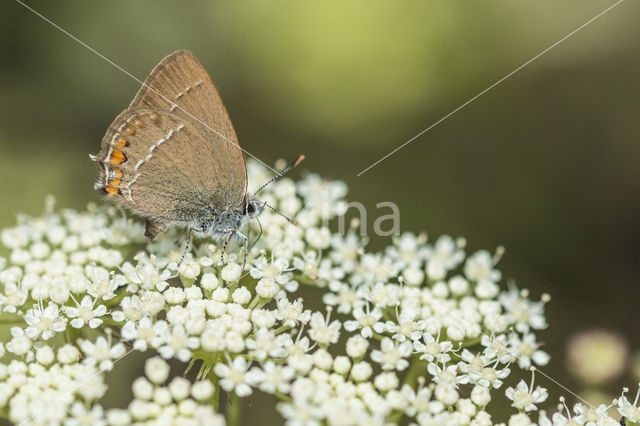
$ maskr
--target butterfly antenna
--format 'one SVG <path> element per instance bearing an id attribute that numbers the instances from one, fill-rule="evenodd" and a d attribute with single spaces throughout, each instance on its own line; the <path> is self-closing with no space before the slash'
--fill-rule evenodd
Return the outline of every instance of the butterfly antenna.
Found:
<path id="1" fill-rule="evenodd" d="M 292 162 L 292 163 L 282 170 L 276 173 L 276 175 L 260 187 L 253 195 L 256 196 L 266 187 L 270 184 L 276 181 L 298 165 L 301 162 L 305 159 L 305 155 L 299 155 L 296 160 Z"/>
<path id="2" fill-rule="evenodd" d="M 274 207 L 265 202 L 262 202 L 264 205 L 265 206 L 269 208 L 277 214 L 284 218 L 290 223 L 295 226 L 298 226 L 298 222 L 290 218 L 284 214 L 282 213 Z"/>

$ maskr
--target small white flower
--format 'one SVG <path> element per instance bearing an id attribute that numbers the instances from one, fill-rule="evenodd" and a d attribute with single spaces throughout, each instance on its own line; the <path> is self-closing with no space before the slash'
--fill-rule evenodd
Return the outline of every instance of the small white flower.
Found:
<path id="1" fill-rule="evenodd" d="M 220 385 L 225 391 L 229 392 L 234 391 L 238 396 L 243 397 L 250 395 L 252 391 L 247 378 L 247 370 L 250 365 L 242 356 L 237 356 L 234 360 L 229 362 L 229 364 L 219 363 L 215 365 L 214 370 L 215 374 L 220 378 Z"/>
<path id="2" fill-rule="evenodd" d="M 305 237 L 310 246 L 317 249 L 322 249 L 326 248 L 330 245 L 331 241 L 331 235 L 328 229 L 324 227 L 322 228 L 317 228 L 311 227 L 307 229 Z"/>
<path id="3" fill-rule="evenodd" d="M 66 344 L 58 349 L 57 355 L 57 359 L 59 363 L 66 364 L 71 364 L 75 363 L 79 360 L 80 356 L 80 352 L 76 346 L 70 344 Z"/>
<path id="4" fill-rule="evenodd" d="M 344 321 L 344 329 L 351 332 L 360 329 L 361 335 L 365 338 L 371 338 L 373 335 L 373 330 L 380 335 L 385 329 L 385 323 L 381 321 L 382 313 L 380 309 L 376 308 L 370 309 L 369 303 L 360 303 L 354 307 L 352 314 L 355 320 Z"/>
<path id="5" fill-rule="evenodd" d="M 464 259 L 465 254 L 463 249 L 464 243 L 459 240 L 455 241 L 449 235 L 444 235 L 439 237 L 434 246 L 433 251 L 430 256 L 429 261 L 437 261 L 447 270 L 455 269 Z"/>
<path id="6" fill-rule="evenodd" d="M 327 345 L 331 343 L 336 343 L 339 337 L 340 333 L 341 324 L 339 320 L 330 321 L 330 310 L 328 310 L 326 317 L 318 312 L 313 313 L 309 322 L 310 328 L 308 333 L 311 338 L 321 345 Z"/>
<path id="7" fill-rule="evenodd" d="M 165 300 L 168 304 L 176 305 L 181 304 L 186 300 L 186 295 L 184 289 L 180 287 L 168 287 L 163 293 Z"/>
<path id="8" fill-rule="evenodd" d="M 280 286 L 273 279 L 269 278 L 261 278 L 258 283 L 255 290 L 258 295 L 263 298 L 269 299 L 273 298 L 277 295 L 280 290 Z"/>
<path id="9" fill-rule="evenodd" d="M 72 319 L 70 323 L 73 328 L 81 328 L 86 324 L 91 328 L 96 328 L 102 324 L 103 320 L 97 317 L 107 315 L 107 307 L 101 303 L 96 307 L 95 307 L 97 299 L 92 300 L 91 296 L 85 295 L 80 303 L 76 302 L 76 307 L 65 307 L 65 312 L 68 317 Z"/>
<path id="10" fill-rule="evenodd" d="M 230 263 L 222 268 L 221 273 L 221 277 L 224 281 L 229 282 L 237 282 L 241 278 L 242 270 L 242 266 L 236 263 Z"/>
<path id="11" fill-rule="evenodd" d="M 158 348 L 158 352 L 166 359 L 174 357 L 186 363 L 191 357 L 191 350 L 196 349 L 199 345 L 199 338 L 194 336 L 188 336 L 183 325 L 179 324 L 172 327 L 171 330 L 166 332 L 165 335 L 164 345 Z"/>
<path id="12" fill-rule="evenodd" d="M 470 280 L 476 282 L 483 280 L 494 282 L 498 282 L 501 278 L 501 274 L 499 270 L 494 269 L 494 260 L 489 252 L 483 250 L 475 253 L 467 259 L 464 268 L 465 276 Z"/>
<path id="13" fill-rule="evenodd" d="M 513 387 L 509 387 L 505 390 L 505 394 L 509 399 L 513 401 L 512 406 L 522 412 L 522 411 L 526 412 L 536 410 L 536 404 L 540 404 L 546 400 L 548 396 L 548 393 L 546 389 L 539 386 L 534 390 L 534 373 L 532 370 L 532 378 L 529 386 L 522 379 L 517 385 L 515 389 Z"/>
<path id="14" fill-rule="evenodd" d="M 285 348 L 281 346 L 282 340 L 277 339 L 272 330 L 261 328 L 254 333 L 253 337 L 247 338 L 246 343 L 246 347 L 250 350 L 249 355 L 256 358 L 257 360 L 264 361 L 268 356 L 273 358 L 284 357 L 287 352 Z"/>
<path id="15" fill-rule="evenodd" d="M 175 377 L 171 382 L 168 387 L 173 399 L 177 401 L 181 401 L 188 397 L 190 392 L 191 384 L 186 378 L 180 377 Z"/>
<path id="16" fill-rule="evenodd" d="M 349 338 L 346 343 L 346 353 L 352 358 L 358 359 L 364 356 L 369 346 L 369 341 L 360 335 L 356 335 Z"/>
<path id="17" fill-rule="evenodd" d="M 51 347 L 47 346 L 42 346 L 37 348 L 35 357 L 37 362 L 43 365 L 50 365 L 55 359 L 55 355 Z"/>
<path id="18" fill-rule="evenodd" d="M 71 406 L 70 415 L 65 421 L 65 426 L 80 426 L 87 425 L 106 426 L 106 423 L 104 419 L 104 413 L 103 408 L 98 404 L 94 404 L 89 410 L 82 402 L 78 401 Z"/>
<path id="19" fill-rule="evenodd" d="M 259 280 L 263 278 L 268 278 L 273 280 L 283 287 L 291 280 L 292 273 L 288 272 L 294 269 L 289 267 L 288 259 L 282 258 L 271 259 L 269 262 L 264 256 L 255 260 L 254 263 L 259 266 L 253 267 L 250 272 L 251 275 L 254 279 Z"/>
<path id="20" fill-rule="evenodd" d="M 220 285 L 219 280 L 216 274 L 209 272 L 208 272 L 204 274 L 203 275 L 201 279 L 200 284 L 203 289 L 211 291 L 211 290 L 215 290 Z"/>
<path id="21" fill-rule="evenodd" d="M 123 340 L 128 341 L 133 340 L 133 349 L 143 352 L 146 351 L 149 344 L 156 346 L 162 338 L 168 331 L 168 326 L 166 322 L 162 320 L 154 322 L 148 317 L 145 317 L 136 323 L 135 321 L 127 321 L 122 328 L 121 332 Z"/>
<path id="22" fill-rule="evenodd" d="M 155 259 L 143 256 L 138 259 L 138 263 L 135 267 L 128 262 L 124 264 L 122 269 L 128 282 L 138 285 L 145 290 L 153 290 L 164 291 L 169 285 L 167 281 L 172 275 L 169 269 L 163 269 L 161 272 L 159 266 L 155 263 Z"/>
<path id="23" fill-rule="evenodd" d="M 419 358 L 432 362 L 445 363 L 451 360 L 449 353 L 453 352 L 453 344 L 449 341 L 439 342 L 439 334 L 436 339 L 430 333 L 424 333 L 423 336 L 424 342 L 416 340 L 413 344 L 415 351 L 422 354 Z"/>
<path id="24" fill-rule="evenodd" d="M 231 296 L 234 303 L 237 303 L 241 305 L 245 305 L 251 301 L 251 293 L 245 286 L 235 289 Z"/>
<path id="25" fill-rule="evenodd" d="M 521 337 L 513 332 L 509 340 L 509 347 L 514 349 L 511 350 L 517 354 L 517 363 L 520 368 L 525 369 L 531 367 L 532 363 L 542 366 L 547 365 L 550 359 L 549 354 L 539 349 L 540 344 L 536 343 L 536 338 L 534 334 L 528 333 Z"/>
<path id="26" fill-rule="evenodd" d="M 286 298 L 281 298 L 277 300 L 277 309 L 276 318 L 281 321 L 282 321 L 284 326 L 292 327 L 296 326 L 299 322 L 306 323 L 310 320 L 311 314 L 309 310 L 304 311 L 302 300 L 297 300 L 293 302 L 289 302 Z"/>
<path id="27" fill-rule="evenodd" d="M 636 394 L 635 399 L 632 404 L 627 398 L 625 394 L 627 391 L 623 391 L 622 395 L 617 399 L 617 410 L 621 416 L 624 416 L 627 420 L 631 422 L 636 423 L 640 421 L 640 408 L 638 408 L 638 403 L 640 396 L 640 384 L 639 388 Z"/>
<path id="28" fill-rule="evenodd" d="M 407 368 L 409 364 L 408 360 L 405 358 L 409 357 L 412 351 L 413 347 L 411 343 L 407 341 L 403 342 L 398 342 L 386 337 L 381 340 L 381 346 L 380 350 L 373 350 L 371 354 L 371 360 L 380 364 L 383 370 L 389 370 L 393 369 L 401 371 Z"/>
<path id="29" fill-rule="evenodd" d="M 4 289 L 0 294 L 0 304 L 5 312 L 16 313 L 18 307 L 22 306 L 25 302 L 28 296 L 28 291 L 20 286 L 17 285 L 13 282 L 9 282 L 5 284 Z M 0 272 L 0 276 L 1 275 L 4 271 Z"/>
<path id="30" fill-rule="evenodd" d="M 353 365 L 351 372 L 352 377 L 358 382 L 363 382 L 369 379 L 373 372 L 373 370 L 370 364 L 364 361 L 361 361 Z"/>
<path id="31" fill-rule="evenodd" d="M 532 329 L 544 329 L 547 325 L 544 315 L 544 302 L 533 302 L 527 299 L 528 292 L 524 290 L 521 291 L 514 287 L 511 287 L 508 292 L 503 292 L 498 296 L 498 300 L 504 308 L 511 321 L 515 323 L 515 330 L 521 333 L 525 333 Z"/>
<path id="32" fill-rule="evenodd" d="M 461 355 L 462 360 L 458 364 L 458 368 L 463 374 L 460 378 L 460 383 L 471 383 L 485 387 L 499 388 L 502 384 L 502 379 L 506 378 L 510 373 L 510 369 L 506 367 L 502 369 L 498 368 L 499 360 L 496 360 L 491 366 L 491 359 L 486 356 L 475 356 L 469 351 L 465 349 Z"/>
<path id="33" fill-rule="evenodd" d="M 436 384 L 446 386 L 455 387 L 462 382 L 463 378 L 458 376 L 458 368 L 454 365 L 449 365 L 443 364 L 442 366 L 434 362 L 429 362 L 427 366 L 427 371 L 433 376 L 433 380 Z"/>
<path id="34" fill-rule="evenodd" d="M 32 340 L 27 336 L 22 328 L 18 327 L 12 327 L 10 331 L 13 338 L 6 344 L 6 350 L 19 356 L 25 355 L 31 351 L 32 347 Z"/>
<path id="35" fill-rule="evenodd" d="M 489 336 L 489 335 L 484 334 L 481 339 L 481 344 L 485 346 L 484 353 L 487 362 L 491 362 L 490 360 L 496 359 L 501 363 L 508 364 L 514 362 L 516 358 L 516 353 L 511 350 L 506 335 Z"/>
<path id="36" fill-rule="evenodd" d="M 416 340 L 422 338 L 422 331 L 424 328 L 424 321 L 416 321 L 416 318 L 419 312 L 408 309 L 403 309 L 403 310 L 398 317 L 397 321 L 387 321 L 385 324 L 386 331 L 393 334 L 394 339 L 402 342 L 408 338 L 411 340 Z"/>
<path id="37" fill-rule="evenodd" d="M 486 407 L 491 400 L 491 394 L 488 388 L 482 386 L 476 385 L 471 392 L 470 399 L 479 407 Z"/>
<path id="38" fill-rule="evenodd" d="M 433 390 L 429 387 L 419 386 L 416 392 L 409 385 L 405 384 L 401 389 L 402 394 L 406 399 L 408 404 L 407 405 L 405 411 L 408 415 L 413 416 L 420 413 L 436 413 L 440 412 L 445 408 L 441 401 L 432 400 Z"/>
<path id="39" fill-rule="evenodd" d="M 113 361 L 119 359 L 127 353 L 123 343 L 118 343 L 111 347 L 111 342 L 101 336 L 99 336 L 94 343 L 85 339 L 79 341 L 80 348 L 84 353 L 86 357 L 83 362 L 92 366 L 97 365 L 100 370 L 107 371 L 111 371 L 113 367 Z"/>
<path id="40" fill-rule="evenodd" d="M 196 279 L 200 274 L 200 264 L 190 256 L 186 256 L 182 263 L 178 267 L 178 273 L 187 279 L 192 280 Z"/>
<path id="41" fill-rule="evenodd" d="M 199 380 L 194 383 L 191 387 L 191 394 L 196 400 L 206 402 L 212 396 L 214 392 L 214 388 L 212 383 L 209 380 L 205 379 L 203 380 Z"/>
<path id="42" fill-rule="evenodd" d="M 100 298 L 104 300 L 109 300 L 116 297 L 115 290 L 126 283 L 126 277 L 120 274 L 116 274 L 112 275 L 107 269 L 92 265 L 87 265 L 85 268 L 85 275 L 90 281 L 86 284 L 86 279 L 83 279 L 78 283 L 86 285 L 86 292 L 95 298 Z"/>
<path id="43" fill-rule="evenodd" d="M 384 392 L 393 389 L 397 387 L 399 383 L 399 380 L 395 373 L 391 372 L 384 372 L 375 377 L 374 382 L 374 386 L 378 389 Z"/>
<path id="44" fill-rule="evenodd" d="M 274 362 L 269 361 L 264 364 L 263 368 L 253 367 L 247 374 L 247 381 L 255 386 L 257 385 L 262 391 L 273 394 L 277 391 L 283 394 L 287 394 L 291 388 L 290 383 L 294 376 L 294 370 L 287 366 L 276 365 Z"/>
<path id="45" fill-rule="evenodd" d="M 59 306 L 53 303 L 43 309 L 41 304 L 34 308 L 27 311 L 24 318 L 28 326 L 25 331 L 25 334 L 32 340 L 41 336 L 43 340 L 47 340 L 54 336 L 57 333 L 64 331 L 66 328 L 66 318 L 59 315 Z"/>

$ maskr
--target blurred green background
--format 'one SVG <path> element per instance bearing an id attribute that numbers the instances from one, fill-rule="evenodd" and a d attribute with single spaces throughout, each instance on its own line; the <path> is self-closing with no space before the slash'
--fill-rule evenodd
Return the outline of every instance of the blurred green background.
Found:
<path id="1" fill-rule="evenodd" d="M 349 183 L 351 199 L 365 203 L 373 217 L 378 201 L 395 201 L 401 209 L 401 230 L 467 237 L 470 251 L 503 245 L 508 249 L 500 266 L 505 276 L 530 289 L 536 298 L 545 291 L 553 295 L 547 311 L 551 329 L 539 335 L 554 358 L 545 371 L 570 387 L 575 385 L 565 369 L 565 341 L 572 331 L 594 326 L 621 331 L 633 348 L 639 348 L 638 321 L 640 238 L 640 78 L 640 3 L 628 0 L 359 178 L 357 173 L 591 18 L 614 2 L 597 0 L 507 0 L 418 2 L 414 1 L 289 1 L 183 2 L 140 0 L 99 2 L 78 0 L 61 2 L 27 1 L 32 7 L 142 80 L 163 56 L 181 47 L 194 51 L 211 74 L 224 99 L 243 147 L 267 163 L 305 153 L 303 168 Z M 92 188 L 95 170 L 87 155 L 96 152 L 107 126 L 132 98 L 140 85 L 14 1 L 0 3 L 0 227 L 10 226 L 20 210 L 34 215 L 42 211 L 45 194 L 56 194 L 59 206 L 80 208 L 100 197 Z M 371 246 L 381 248 L 389 241 L 374 237 Z M 542 379 L 555 399 L 559 389 Z M 270 404 L 257 398 L 252 405 Z"/>

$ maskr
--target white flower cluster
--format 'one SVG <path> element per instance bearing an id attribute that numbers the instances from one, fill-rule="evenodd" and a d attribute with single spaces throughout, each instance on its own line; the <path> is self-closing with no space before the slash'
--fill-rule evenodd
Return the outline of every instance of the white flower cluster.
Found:
<path id="1" fill-rule="evenodd" d="M 546 389 L 522 382 L 513 387 L 502 386 L 512 369 L 545 365 L 550 360 L 539 344 L 534 331 L 545 328 L 544 305 L 548 298 L 533 302 L 525 290 L 500 288 L 501 273 L 495 268 L 503 251 L 465 253 L 466 241 L 445 236 L 430 244 L 425 235 L 403 234 L 381 253 L 368 253 L 354 227 L 342 235 L 327 228 L 328 220 L 344 212 L 346 185 L 309 175 L 297 184 L 285 177 L 266 189 L 263 200 L 298 219 L 298 228 L 268 210 L 260 218 L 264 232 L 252 247 L 244 271 L 239 248 L 226 251 L 227 264 L 221 264 L 221 247 L 211 240 L 199 240 L 181 263 L 183 234 L 174 228 L 151 243 L 143 238 L 143 226 L 114 207 L 89 207 L 85 212 L 49 209 L 39 218 L 20 216 L 18 226 L 0 232 L 5 258 L 0 258 L 0 320 L 10 326 L 11 339 L 0 347 L 0 412 L 15 422 L 29 424 L 224 424 L 218 405 L 220 389 L 241 398 L 260 390 L 281 399 L 277 409 L 289 425 L 333 424 L 338 425 L 407 423 L 492 425 L 490 404 L 496 392 L 504 392 L 517 412 L 508 420 L 509 424 L 565 424 L 571 420 L 579 424 L 607 418 L 607 410 L 576 406 L 548 417 L 538 406 L 548 398 Z M 145 376 L 133 382 L 134 401 L 125 409 L 102 409 L 98 401 L 106 391 L 104 375 L 131 350 L 150 353 Z M 163 358 L 201 365 L 195 384 L 181 377 L 167 382 L 170 368 Z M 623 395 L 618 402 L 620 413 L 630 419 L 640 418 L 640 410 Z M 249 162 L 249 182 L 260 183 L 269 177 L 265 169 Z M 323 296 L 305 299 L 306 295 L 320 292 Z"/>
<path id="2" fill-rule="evenodd" d="M 175 377 L 165 386 L 161 385 L 167 381 L 170 371 L 168 363 L 158 356 L 146 360 L 145 369 L 146 377 L 140 377 L 135 380 L 132 386 L 134 397 L 127 410 L 119 409 L 112 409 L 107 412 L 106 419 L 109 424 L 115 426 L 126 426 L 133 423 L 140 424 L 179 425 L 202 425 L 221 426 L 225 425 L 224 417 L 220 414 L 216 413 L 210 403 L 215 391 L 213 384 L 208 380 L 202 380 L 192 383 L 184 377 Z"/>

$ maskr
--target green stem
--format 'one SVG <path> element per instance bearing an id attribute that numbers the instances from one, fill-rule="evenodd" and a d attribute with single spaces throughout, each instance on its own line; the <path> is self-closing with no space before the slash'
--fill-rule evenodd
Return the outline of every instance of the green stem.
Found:
<path id="1" fill-rule="evenodd" d="M 122 327 L 125 323 L 124 321 L 118 322 L 108 318 L 104 318 L 103 321 L 103 325 L 105 326 Z"/>
<path id="2" fill-rule="evenodd" d="M 9 324 L 24 323 L 24 318 L 21 316 L 17 314 L 5 312 L 0 315 L 0 324 Z"/>
<path id="3" fill-rule="evenodd" d="M 230 393 L 230 399 L 227 405 L 227 422 L 228 426 L 239 426 L 241 423 L 241 418 L 243 402 L 241 398 L 237 396 L 235 392 Z"/>
<path id="4" fill-rule="evenodd" d="M 260 299 L 260 297 L 256 295 L 252 300 L 249 305 L 248 308 L 251 309 L 255 308 L 255 307 L 258 303 Z"/>
<path id="5" fill-rule="evenodd" d="M 209 379 L 212 383 L 214 387 L 214 392 L 212 398 L 212 404 L 215 411 L 215 412 L 219 412 L 219 394 L 220 392 L 219 379 L 217 375 L 211 371 L 208 376 Z"/>
<path id="6" fill-rule="evenodd" d="M 125 288 L 121 288 L 116 291 L 116 296 L 113 298 L 104 302 L 104 304 L 108 307 L 119 305 L 122 300 L 127 294 L 127 292 Z"/>
<path id="7" fill-rule="evenodd" d="M 292 401 L 292 399 L 288 396 L 280 392 L 277 392 L 277 390 L 274 394 L 276 397 L 285 402 L 291 403 Z"/>
<path id="8" fill-rule="evenodd" d="M 274 334 L 277 335 L 281 333 L 290 329 L 292 327 L 288 326 L 284 326 L 284 325 L 278 328 L 274 331 Z"/>
<path id="9" fill-rule="evenodd" d="M 414 388 L 418 377 L 422 372 L 426 372 L 427 365 L 426 362 L 415 357 L 411 363 L 409 368 L 403 380 L 403 384 L 407 384 L 413 388 Z"/>

